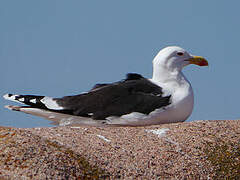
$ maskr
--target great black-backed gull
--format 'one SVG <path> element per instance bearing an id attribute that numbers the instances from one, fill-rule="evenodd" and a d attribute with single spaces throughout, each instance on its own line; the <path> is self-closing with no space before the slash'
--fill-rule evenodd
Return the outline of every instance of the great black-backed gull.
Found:
<path id="1" fill-rule="evenodd" d="M 182 72 L 182 68 L 190 64 L 195 64 L 201 66 L 207 66 L 208 62 L 202 57 L 192 55 L 182 48 L 175 46 L 171 46 L 161 50 L 153 60 L 153 75 L 151 79 L 147 79 L 139 74 L 131 73 L 127 74 L 126 79 L 121 81 L 109 84 L 96 84 L 89 92 L 71 96 L 66 96 L 62 98 L 53 98 L 45 96 L 23 95 L 19 95 L 7 94 L 3 96 L 5 99 L 26 104 L 27 106 L 5 106 L 10 109 L 23 112 L 43 117 L 52 121 L 60 125 L 92 125 L 96 126 L 103 125 L 115 125 L 138 126 L 153 125 L 165 123 L 184 122 L 191 114 L 193 109 L 194 99 L 193 91 L 191 85 Z"/>

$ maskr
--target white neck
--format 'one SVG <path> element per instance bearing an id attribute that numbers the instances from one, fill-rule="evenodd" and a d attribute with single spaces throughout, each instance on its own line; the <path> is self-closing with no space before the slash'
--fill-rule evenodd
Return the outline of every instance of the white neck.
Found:
<path id="1" fill-rule="evenodd" d="M 177 105 L 180 103 L 180 107 L 181 106 L 185 108 L 189 108 L 188 115 L 192 112 L 193 104 L 194 101 L 193 96 L 193 91 L 191 85 L 184 75 L 181 70 L 177 69 L 171 69 L 161 66 L 153 66 L 153 76 L 151 80 L 154 83 L 161 87 L 163 91 L 163 95 L 171 95 L 171 99 L 173 103 L 173 104 Z M 183 102 L 184 102 L 183 99 L 187 99 L 186 103 L 182 106 L 180 102 Z"/>
<path id="2" fill-rule="evenodd" d="M 153 66 L 153 75 L 152 80 L 156 82 L 159 82 L 164 83 L 173 81 L 174 82 L 179 82 L 186 81 L 186 79 L 181 70 L 177 69 L 170 69 L 165 67 L 159 66 Z"/>

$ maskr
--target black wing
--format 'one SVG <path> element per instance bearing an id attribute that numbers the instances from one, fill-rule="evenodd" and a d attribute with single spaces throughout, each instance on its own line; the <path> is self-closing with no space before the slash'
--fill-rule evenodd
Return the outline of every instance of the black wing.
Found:
<path id="1" fill-rule="evenodd" d="M 110 116 L 119 116 L 133 112 L 138 112 L 148 114 L 158 108 L 164 107 L 170 104 L 170 96 L 163 97 L 162 88 L 152 83 L 152 82 L 138 74 L 127 74 L 127 78 L 125 80 L 111 84 L 100 84 L 96 85 L 87 93 L 74 96 L 68 96 L 61 98 L 55 99 L 60 106 L 65 107 L 63 112 L 79 116 L 90 117 L 94 119 L 102 120 Z"/>
<path id="2" fill-rule="evenodd" d="M 143 79 L 144 77 L 139 74 L 133 73 L 129 73 L 126 75 L 126 79 L 124 79 L 124 81 L 135 80 Z M 100 90 L 98 89 L 108 85 L 112 85 L 111 84 L 107 84 L 105 83 L 103 84 L 98 84 L 94 85 L 94 86 L 90 91 Z"/>

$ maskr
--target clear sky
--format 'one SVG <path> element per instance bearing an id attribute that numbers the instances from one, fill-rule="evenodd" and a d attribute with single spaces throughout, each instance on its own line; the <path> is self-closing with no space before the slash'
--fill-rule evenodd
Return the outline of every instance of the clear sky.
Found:
<path id="1" fill-rule="evenodd" d="M 162 1 L 123 0 L 119 1 L 105 0 L 91 0 L 87 1 L 79 0 L 66 1 L 60 0 L 44 0 L 38 1 L 24 0 L 0 1 L 0 63 L 0 95 L 8 93 L 45 95 L 56 97 L 75 94 L 88 90 L 96 83 L 112 82 L 123 79 L 127 72 L 136 72 L 151 78 L 152 70 L 152 60 L 159 50 L 165 46 L 174 45 L 181 46 L 193 54 L 203 56 L 209 61 L 210 67 L 200 67 L 192 65 L 185 68 L 184 73 L 191 82 L 195 93 L 195 106 L 192 115 L 187 121 L 217 119 L 240 119 L 239 103 L 240 97 L 240 74 L 239 70 L 240 62 L 240 1 L 211 0 L 211 1 L 178 0 Z M 3 106 L 12 103 L 0 98 L 0 125 L 19 127 L 26 127 L 49 126 L 49 121 L 23 113 L 7 111 Z"/>

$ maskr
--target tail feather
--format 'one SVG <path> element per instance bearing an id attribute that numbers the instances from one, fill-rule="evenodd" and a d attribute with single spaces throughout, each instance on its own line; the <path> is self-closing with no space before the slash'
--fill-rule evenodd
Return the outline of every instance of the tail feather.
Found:
<path id="1" fill-rule="evenodd" d="M 53 125 L 66 126 L 85 126 L 83 125 L 92 126 L 103 126 L 108 125 L 106 121 L 107 120 L 93 120 L 90 118 L 83 117 L 71 115 L 69 114 L 60 113 L 55 111 L 51 111 L 43 109 L 37 108 L 18 106 L 6 105 L 8 106 L 4 106 L 7 108 L 14 111 L 18 111 L 33 115 L 41 117 L 51 121 Z"/>
<path id="2" fill-rule="evenodd" d="M 63 110 L 64 108 L 59 105 L 58 104 L 54 98 L 49 97 L 45 96 L 27 95 L 19 95 L 9 94 L 5 94 L 3 97 L 7 100 L 8 100 L 25 104 L 35 108 L 45 109 L 56 110 Z"/>

